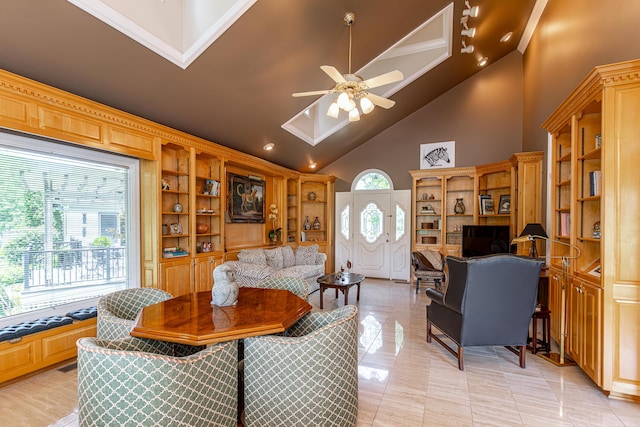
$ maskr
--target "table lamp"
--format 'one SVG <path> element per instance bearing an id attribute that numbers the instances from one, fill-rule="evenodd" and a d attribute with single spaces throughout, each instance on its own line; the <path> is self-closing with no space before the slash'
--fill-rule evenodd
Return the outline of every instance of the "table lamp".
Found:
<path id="1" fill-rule="evenodd" d="M 538 223 L 528 223 L 520 234 L 520 238 L 524 238 L 531 241 L 531 245 L 529 253 L 529 257 L 534 258 L 538 258 L 538 253 L 536 245 L 536 239 L 539 238 L 548 238 L 548 237 L 542 225 Z M 519 239 L 513 239 L 516 240 L 521 240 Z"/>

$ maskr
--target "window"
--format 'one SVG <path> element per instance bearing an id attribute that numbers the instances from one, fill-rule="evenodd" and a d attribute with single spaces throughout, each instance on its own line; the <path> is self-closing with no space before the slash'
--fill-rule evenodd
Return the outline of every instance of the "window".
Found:
<path id="1" fill-rule="evenodd" d="M 355 184 L 355 190 L 385 190 L 392 189 L 391 186 L 389 177 L 388 177 L 379 171 L 368 170 L 363 172 L 354 180 Z"/>
<path id="2" fill-rule="evenodd" d="M 73 309 L 95 305 L 99 296 L 139 284 L 139 239 L 126 239 L 126 236 L 139 236 L 139 173 L 137 160 L 46 140 L 0 133 L 0 213 L 0 326 L 50 315 L 63 314 Z"/>

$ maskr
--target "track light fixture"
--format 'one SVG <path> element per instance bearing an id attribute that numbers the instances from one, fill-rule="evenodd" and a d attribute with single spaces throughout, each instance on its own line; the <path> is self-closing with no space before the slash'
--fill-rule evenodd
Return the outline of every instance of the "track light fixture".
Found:
<path id="1" fill-rule="evenodd" d="M 466 8 L 463 11 L 463 16 L 476 17 L 478 16 L 479 12 L 479 6 L 475 6 L 471 7 L 469 2 L 470 1 L 466 0 L 465 3 Z"/>
<path id="2" fill-rule="evenodd" d="M 465 37 L 473 38 L 475 35 L 476 30 L 475 27 L 469 28 L 467 23 L 468 19 L 467 18 L 469 17 L 464 17 L 460 20 L 463 26 L 463 30 L 461 31 L 461 35 Z"/>
<path id="3" fill-rule="evenodd" d="M 474 51 L 474 46 L 472 45 L 466 45 L 466 41 L 462 40 L 462 44 L 461 53 L 473 53 Z"/>

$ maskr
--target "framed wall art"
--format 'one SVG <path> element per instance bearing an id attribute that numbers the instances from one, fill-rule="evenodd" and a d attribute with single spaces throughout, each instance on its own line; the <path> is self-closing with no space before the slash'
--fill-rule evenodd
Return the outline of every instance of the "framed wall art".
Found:
<path id="1" fill-rule="evenodd" d="M 501 195 L 500 197 L 498 210 L 498 214 L 509 214 L 511 211 L 510 195 Z"/>
<path id="2" fill-rule="evenodd" d="M 227 198 L 228 208 L 228 218 L 230 222 L 241 223 L 265 223 L 265 211 L 264 200 L 266 183 L 264 181 L 234 174 L 228 172 L 227 176 L 228 188 Z"/>
<path id="3" fill-rule="evenodd" d="M 446 168 L 455 167 L 455 141 L 445 141 L 447 142 L 429 143 L 420 145 L 420 169 L 425 169 Z"/>

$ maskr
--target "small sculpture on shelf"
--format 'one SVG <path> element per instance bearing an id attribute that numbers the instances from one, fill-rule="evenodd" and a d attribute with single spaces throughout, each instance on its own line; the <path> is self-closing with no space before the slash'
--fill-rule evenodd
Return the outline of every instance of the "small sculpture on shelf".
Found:
<path id="1" fill-rule="evenodd" d="M 320 222 L 318 217 L 316 216 L 314 221 L 313 224 L 313 229 L 316 230 L 320 230 L 321 226 Z"/>
<path id="2" fill-rule="evenodd" d="M 305 218 L 305 221 L 303 225 L 303 229 L 306 230 L 310 230 L 311 228 L 311 224 L 307 215 Z"/>
<path id="3" fill-rule="evenodd" d="M 463 200 L 463 198 L 457 198 L 456 201 L 456 203 L 454 207 L 454 212 L 457 214 L 464 214 L 465 212 L 465 206 Z"/>
<path id="4" fill-rule="evenodd" d="M 221 264 L 215 268 L 213 273 L 214 279 L 214 285 L 212 289 L 212 300 L 211 304 L 219 307 L 236 305 L 238 299 L 239 287 L 235 277 L 235 270 L 227 264 Z"/>

